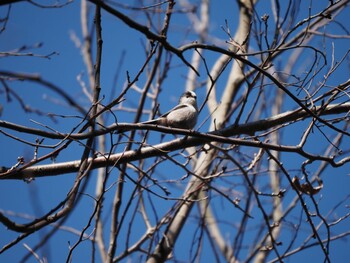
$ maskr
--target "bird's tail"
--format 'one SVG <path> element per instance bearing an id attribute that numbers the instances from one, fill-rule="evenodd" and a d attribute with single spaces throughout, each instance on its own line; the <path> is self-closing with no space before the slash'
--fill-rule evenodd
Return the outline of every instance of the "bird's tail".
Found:
<path id="1" fill-rule="evenodd" d="M 160 119 L 155 119 L 151 120 L 142 122 L 139 123 L 143 124 L 158 124 L 159 120 Z"/>

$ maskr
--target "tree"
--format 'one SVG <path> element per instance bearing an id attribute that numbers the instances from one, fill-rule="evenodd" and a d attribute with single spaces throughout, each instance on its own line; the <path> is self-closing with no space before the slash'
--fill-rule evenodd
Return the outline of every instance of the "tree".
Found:
<path id="1" fill-rule="evenodd" d="M 349 192 L 344 185 L 348 184 L 349 141 L 349 30 L 346 21 L 349 1 L 274 1 L 238 0 L 234 2 L 183 1 L 137 1 L 133 4 L 122 4 L 115 1 L 89 0 L 48 5 L 35 2 L 7 1 L 2 3 L 2 38 L 9 41 L 2 46 L 1 87 L 2 119 L 0 123 L 2 144 L 1 197 L 4 201 L 0 213 L 2 240 L 1 256 L 24 261 L 34 257 L 40 260 L 92 261 L 111 262 L 134 260 L 152 262 L 179 261 L 257 262 L 294 260 L 312 255 L 316 261 L 339 261 L 345 252 L 340 242 L 349 235 Z M 173 100 L 185 90 L 197 92 L 200 105 L 200 120 L 194 131 L 139 123 L 157 116 L 177 103 Z M 18 20 L 22 30 L 31 30 L 26 43 L 13 47 Z M 31 18 L 30 23 L 18 15 L 24 10 L 30 10 L 23 16 Z M 78 29 L 78 9 L 82 28 Z"/>

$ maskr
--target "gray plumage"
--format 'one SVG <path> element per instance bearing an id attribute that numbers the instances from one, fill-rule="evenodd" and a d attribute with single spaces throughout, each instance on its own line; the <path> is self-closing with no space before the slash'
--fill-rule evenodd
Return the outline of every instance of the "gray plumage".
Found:
<path id="1" fill-rule="evenodd" d="M 197 98 L 196 93 L 192 91 L 187 91 L 183 93 L 179 100 L 179 104 L 172 109 L 156 119 L 144 122 L 141 124 L 154 124 L 172 127 L 176 128 L 189 129 L 193 129 L 197 122 L 198 115 Z"/>

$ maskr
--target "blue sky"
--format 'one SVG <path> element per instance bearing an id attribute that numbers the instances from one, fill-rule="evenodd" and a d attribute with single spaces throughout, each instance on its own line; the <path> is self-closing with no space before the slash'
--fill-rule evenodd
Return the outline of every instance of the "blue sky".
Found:
<path id="1" fill-rule="evenodd" d="M 71 37 L 75 35 L 81 39 L 80 18 L 80 2 L 76 1 L 60 9 L 42 9 L 26 3 L 18 3 L 12 6 L 10 18 L 5 31 L 0 36 L 0 51 L 10 51 L 25 45 L 33 48 L 23 51 L 45 56 L 51 54 L 49 59 L 35 56 L 13 57 L 0 57 L 0 70 L 39 74 L 42 78 L 58 85 L 85 107 L 89 107 L 89 100 L 84 94 L 76 77 L 81 75 L 86 80 L 86 70 L 80 53 Z M 102 23 L 103 29 L 103 49 L 101 84 L 105 105 L 111 100 L 111 89 L 116 88 L 119 92 L 126 84 L 126 70 L 133 78 L 144 61 L 144 52 L 142 48 L 143 36 L 127 27 L 110 15 L 103 13 Z M 0 93 L 0 103 L 4 108 L 0 119 L 36 128 L 41 128 L 35 121 L 68 133 L 80 120 L 74 117 L 79 113 L 60 103 L 61 99 L 57 94 L 34 83 L 19 83 L 15 82 L 10 85 L 25 101 L 31 107 L 55 114 L 71 116 L 67 118 L 56 117 L 54 121 L 48 117 L 35 114 L 26 114 L 16 101 L 7 102 L 4 93 Z M 1 181 L 0 186 L 1 210 L 30 215 L 41 215 L 64 198 L 75 178 L 74 174 L 52 177 L 40 178 L 29 184 L 19 181 Z M 317 198 L 324 215 L 337 204 L 345 200 L 334 214 L 343 215 L 349 212 L 345 205 L 349 203 L 348 197 L 349 173 L 349 164 L 337 169 L 327 169 L 323 178 L 325 187 Z M 188 69 L 179 59 L 173 58 L 171 74 L 164 82 L 160 99 L 162 112 L 176 104 L 179 94 L 183 92 Z M 231 16 L 231 12 L 236 12 L 237 6 L 226 0 L 219 5 L 212 5 L 212 19 L 209 33 L 223 42 L 227 37 L 221 28 L 225 23 L 226 17 L 232 33 L 236 27 L 238 16 Z M 2 161 L 0 165 L 10 167 L 15 163 L 18 155 L 30 159 L 33 155 L 33 148 L 6 137 L 0 134 L 0 154 Z M 43 253 L 47 253 L 51 262 L 61 262 L 66 259 L 68 244 L 72 245 L 76 242 L 77 236 L 63 230 L 52 238 Z M 85 196 L 75 211 L 69 218 L 66 224 L 80 230 L 85 226 L 94 204 L 90 197 Z M 0 261 L 17 262 L 27 253 L 23 244 L 34 246 L 42 235 L 33 235 L 0 256 Z M 184 39 L 182 30 L 188 25 L 185 17 L 179 14 L 174 16 L 176 27 L 168 39 L 176 46 L 197 39 L 191 32 Z M 334 262 L 343 262 L 350 254 L 348 248 L 349 244 L 345 239 L 331 244 L 331 257 Z M 314 262 L 323 259 L 319 247 L 315 247 L 291 258 L 289 262 L 300 262 L 312 256 Z M 75 142 L 70 149 L 57 157 L 56 162 L 79 159 L 83 148 Z M 73 262 L 90 260 L 90 256 L 83 252 L 91 248 L 90 242 L 83 242 L 74 253 Z M 349 46 L 349 40 L 334 40 L 333 44 L 336 48 L 335 59 L 339 61 Z M 230 222 L 241 216 L 238 211 L 230 211 L 233 207 L 216 206 L 218 215 L 225 210 L 223 217 Z M 348 64 L 330 80 L 330 84 L 341 83 L 349 78 Z M 0 225 L 1 246 L 19 236 Z M 298 141 L 303 129 L 297 128 L 283 134 L 283 141 Z M 325 149 L 326 142 L 320 133 L 308 146 L 313 150 Z M 294 155 L 291 160 L 287 154 L 286 168 L 299 167 L 304 159 Z M 180 178 L 185 174 L 172 175 L 171 171 L 165 162 L 160 178 L 168 179 L 171 175 Z M 132 107 L 139 101 L 134 98 L 136 93 L 130 92 L 126 97 L 125 105 Z M 346 220 L 333 229 L 339 233 L 350 230 Z M 191 241 L 182 234 L 179 244 L 175 249 L 179 251 Z M 118 121 L 129 122 L 133 119 L 133 113 L 118 115 Z M 208 52 L 205 57 L 210 66 L 219 56 Z M 95 178 L 91 178 L 86 190 L 87 193 L 94 193 Z M 202 88 L 197 91 L 200 104 L 205 99 L 205 89 Z M 170 188 L 174 195 L 181 192 L 181 187 L 174 183 Z M 35 137 L 18 133 L 14 135 L 34 142 Z M 160 200 L 158 209 L 166 212 L 169 206 Z M 257 9 L 263 14 L 267 12 L 261 0 Z M 336 19 L 345 25 L 348 21 L 345 14 Z M 199 124 L 206 119 L 207 111 L 205 108 L 200 117 Z M 206 80 L 205 68 L 202 67 L 200 80 Z M 21 215 L 12 217 L 20 222 L 27 222 Z M 3 17 L 8 7 L 0 7 L 0 15 Z M 137 85 L 142 86 L 146 78 L 143 74 Z M 331 32 L 335 33 L 342 30 L 335 25 Z M 206 131 L 209 126 L 206 122 L 200 131 Z M 313 44 L 319 46 L 323 44 L 321 38 Z M 139 233 L 132 233 L 132 239 L 137 240 Z M 118 82 L 114 82 L 117 69 L 119 69 Z M 125 188 L 132 190 L 133 186 L 129 181 Z M 113 198 L 113 191 L 107 193 L 106 198 Z M 300 18 L 309 10 L 305 9 L 300 11 Z M 196 231 L 189 222 L 187 230 Z M 192 216 L 196 218 L 197 208 L 192 210 Z M 313 12 L 320 7 L 314 2 Z M 51 144 L 55 142 L 46 139 L 44 144 Z M 217 82 L 223 86 L 226 78 Z M 303 234 L 308 234 L 309 229 L 302 229 Z M 322 6 L 329 1 L 318 1 Z M 309 166 L 310 172 L 318 167 Z M 113 122 L 113 118 L 108 118 L 109 125 Z M 111 220 L 106 215 L 106 225 Z M 279 62 L 282 66 L 284 62 L 282 57 Z M 297 106 L 285 105 L 289 109 Z M 40 155 L 48 151 L 40 150 Z M 43 231 L 51 231 L 50 226 Z M 137 19 L 143 21 L 141 14 Z M 122 65 L 118 64 L 123 56 Z M 327 51 L 331 52 L 331 47 L 327 47 Z M 299 63 L 310 63 L 301 60 Z M 213 255 L 207 255 L 211 260 Z M 284 188 L 290 187 L 285 183 Z M 172 136 L 165 136 L 170 140 Z M 186 182 L 177 182 L 184 185 Z"/>

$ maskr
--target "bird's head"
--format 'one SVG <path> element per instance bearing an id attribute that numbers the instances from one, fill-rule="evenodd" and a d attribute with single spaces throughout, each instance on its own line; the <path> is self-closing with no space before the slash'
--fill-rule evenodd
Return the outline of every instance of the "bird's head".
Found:
<path id="1" fill-rule="evenodd" d="M 184 92 L 180 98 L 179 103 L 180 104 L 190 104 L 196 107 L 197 107 L 197 96 L 195 92 L 191 91 L 187 91 L 185 92 Z"/>

